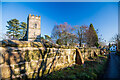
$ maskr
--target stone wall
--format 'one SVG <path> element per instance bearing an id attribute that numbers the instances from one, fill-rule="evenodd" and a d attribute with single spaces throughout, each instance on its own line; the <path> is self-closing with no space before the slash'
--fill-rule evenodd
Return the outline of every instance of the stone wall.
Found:
<path id="1" fill-rule="evenodd" d="M 13 40 L 12 42 L 8 41 L 8 42 L 6 41 L 1 44 L 4 46 L 0 47 L 1 54 L 0 52 L 0 66 L 2 77 L 3 78 L 10 78 L 23 77 L 27 76 L 29 78 L 34 78 L 38 76 L 42 76 L 42 75 L 51 73 L 53 71 L 59 70 L 59 69 L 67 67 L 77 63 L 78 64 L 82 64 L 84 63 L 84 59 L 87 59 L 88 57 L 92 57 L 96 56 L 100 54 L 100 50 L 98 49 L 92 48 L 94 49 L 88 48 L 84 48 L 86 49 L 80 48 L 82 49 L 75 48 L 68 46 L 60 46 L 56 45 L 52 46 L 46 44 L 49 44 L 47 43 L 43 45 L 39 42 L 33 42 L 19 41 L 15 41 Z"/>
<path id="2" fill-rule="evenodd" d="M 12 78 L 19 77 L 26 74 L 30 78 L 31 78 L 35 77 L 38 73 L 40 77 L 41 76 L 44 74 L 50 73 L 51 72 L 55 70 L 60 70 L 58 69 L 63 68 L 69 66 L 73 64 L 75 64 L 76 53 L 76 49 L 65 49 L 49 48 L 38 48 L 30 47 L 26 48 L 8 47 L 1 47 L 2 51 L 1 58 L 0 66 L 2 71 L 2 78 Z"/>

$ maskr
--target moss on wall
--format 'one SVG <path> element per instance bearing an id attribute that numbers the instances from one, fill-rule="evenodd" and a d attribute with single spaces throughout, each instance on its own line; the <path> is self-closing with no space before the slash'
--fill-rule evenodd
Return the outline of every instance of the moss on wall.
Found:
<path id="1" fill-rule="evenodd" d="M 75 63 L 77 59 L 76 58 L 76 49 L 80 50 L 79 51 L 80 54 L 81 52 L 82 51 L 86 53 L 86 55 L 89 54 L 93 54 L 93 50 L 94 51 L 98 54 L 100 50 L 98 49 L 87 49 L 86 47 L 85 52 L 84 49 L 79 49 L 75 47 L 69 46 L 61 46 L 54 44 L 49 43 L 47 42 L 44 44 L 43 44 L 39 42 L 30 42 L 24 41 L 26 42 L 11 40 L 12 41 L 6 40 L 4 40 L 2 44 L 3 44 L 3 51 L 1 58 L 2 56 L 2 63 L 0 65 L 7 65 L 8 67 L 7 69 L 5 66 L 5 68 L 8 72 L 7 74 L 6 71 L 3 70 L 2 77 L 4 78 L 8 78 L 12 75 L 16 76 L 19 75 L 23 74 L 27 74 L 28 77 L 35 77 L 38 71 L 40 76 L 51 72 L 56 70 L 60 70 L 58 69 L 63 68 Z M 78 55 L 80 56 L 79 57 L 83 55 L 84 54 Z M 2 69 L 4 69 L 4 66 L 2 66 Z M 31 48 L 26 48 L 29 47 Z M 6 76 L 5 74 L 6 72 Z"/>
<path id="2" fill-rule="evenodd" d="M 41 42 L 33 42 L 25 41 L 11 40 L 3 40 L 2 43 L 2 47 L 36 47 L 37 48 L 41 47 L 52 48 L 56 48 L 69 49 L 75 49 L 75 47 L 71 46 L 60 45 L 62 46 L 52 43 L 51 43 L 45 40 Z"/>

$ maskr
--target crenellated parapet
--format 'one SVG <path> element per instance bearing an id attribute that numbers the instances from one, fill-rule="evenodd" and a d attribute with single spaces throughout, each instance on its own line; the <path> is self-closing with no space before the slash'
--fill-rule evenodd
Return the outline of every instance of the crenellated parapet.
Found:
<path id="1" fill-rule="evenodd" d="M 37 16 L 29 14 L 29 18 L 35 19 L 39 19 L 40 21 L 41 17 L 42 16 L 39 16 L 35 15 Z"/>

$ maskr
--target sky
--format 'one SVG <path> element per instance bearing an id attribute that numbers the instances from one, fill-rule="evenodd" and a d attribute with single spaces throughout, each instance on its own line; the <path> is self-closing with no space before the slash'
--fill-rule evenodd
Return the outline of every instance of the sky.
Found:
<path id="1" fill-rule="evenodd" d="M 98 36 L 102 34 L 102 38 L 104 38 L 104 40 L 110 41 L 113 36 L 118 33 L 118 3 L 116 2 L 2 2 L 2 30 L 4 34 L 6 32 L 6 28 L 7 22 L 8 21 L 15 18 L 19 20 L 21 22 L 27 22 L 28 13 L 29 14 L 41 16 L 41 34 L 44 35 L 46 34 L 50 36 L 51 34 L 51 32 L 55 24 L 62 24 L 65 22 L 66 22 L 72 26 L 78 25 L 80 26 L 84 25 L 88 25 L 89 26 L 91 22 L 93 24 L 94 28 L 99 30 Z"/>
<path id="2" fill-rule="evenodd" d="M 3 2 L 118 2 L 120 0 L 0 0 Z"/>

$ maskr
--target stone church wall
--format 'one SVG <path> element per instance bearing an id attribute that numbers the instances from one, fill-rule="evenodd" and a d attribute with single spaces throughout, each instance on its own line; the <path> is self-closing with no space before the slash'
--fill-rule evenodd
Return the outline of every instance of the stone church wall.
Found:
<path id="1" fill-rule="evenodd" d="M 28 18 L 27 19 L 27 34 L 26 32 L 27 36 L 26 34 L 27 38 L 27 41 L 40 41 L 41 31 L 41 17 L 36 15 L 36 16 L 29 14 Z"/>

